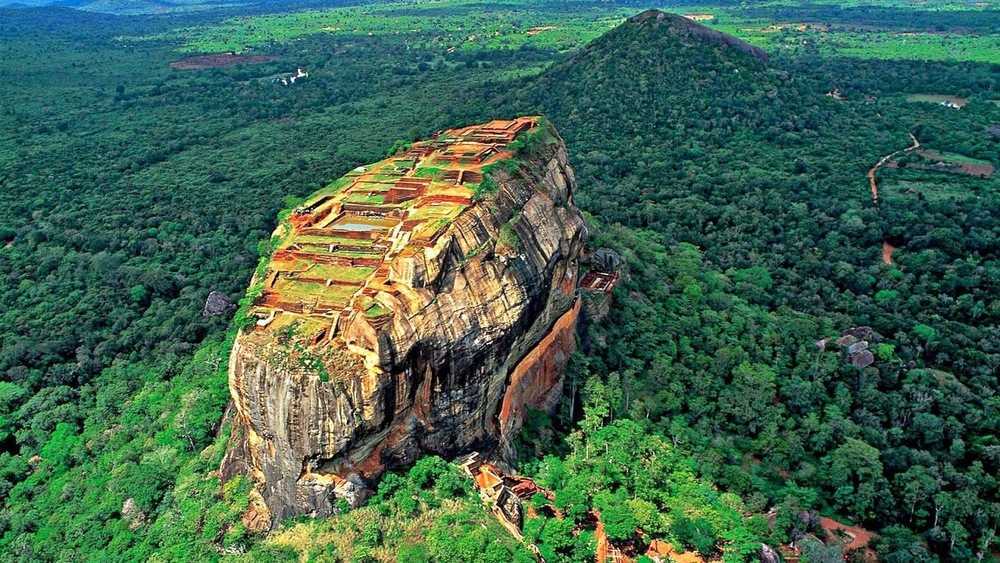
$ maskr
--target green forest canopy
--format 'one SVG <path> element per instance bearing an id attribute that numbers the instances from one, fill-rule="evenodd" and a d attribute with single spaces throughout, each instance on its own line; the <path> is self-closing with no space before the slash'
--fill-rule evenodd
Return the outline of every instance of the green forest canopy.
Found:
<path id="1" fill-rule="evenodd" d="M 998 514 L 997 283 L 997 180 L 908 167 L 879 172 L 887 195 L 879 209 L 872 207 L 864 172 L 880 157 L 907 145 L 910 132 L 929 148 L 998 165 L 996 65 L 836 58 L 820 47 L 775 51 L 767 64 L 713 44 L 683 42 L 658 27 L 627 25 L 568 55 L 563 44 L 528 44 L 509 51 L 490 44 L 446 54 L 427 37 L 315 35 L 266 46 L 273 62 L 198 71 L 172 71 L 176 42 L 117 42 L 219 21 L 212 12 L 176 20 L 84 16 L 68 10 L 6 11 L 0 19 L 0 93 L 11 102 L 0 109 L 0 269 L 2 273 L 0 355 L 0 543 L 5 559 L 66 559 L 85 552 L 96 560 L 217 558 L 221 552 L 294 557 L 297 549 L 250 536 L 238 520 L 248 501 L 245 481 L 221 489 L 213 473 L 225 444 L 225 318 L 200 316 L 209 290 L 240 296 L 284 197 L 304 195 L 360 163 L 378 158 L 393 141 L 496 115 L 543 112 L 565 136 L 580 183 L 577 201 L 592 216 L 595 246 L 613 247 L 626 257 L 630 276 L 607 323 L 589 328 L 571 374 L 591 415 L 575 422 L 566 412 L 526 433 L 522 469 L 568 497 L 606 469 L 611 457 L 580 462 L 580 446 L 628 431 L 635 445 L 670 443 L 697 491 L 636 505 L 647 493 L 616 482 L 578 501 L 636 519 L 666 515 L 647 523 L 690 549 L 736 553 L 758 538 L 776 545 L 809 530 L 797 515 L 811 508 L 880 531 L 879 550 L 900 560 L 972 560 L 995 549 Z M 471 501 L 457 488 L 435 489 L 430 500 L 408 491 L 378 514 L 398 529 L 416 512 L 438 525 L 420 537 L 366 537 L 356 545 L 383 554 L 412 549 L 436 559 L 433 530 L 466 538 L 472 552 L 517 558 L 518 546 L 476 538 Z M 861 370 L 814 343 L 866 325 L 878 334 L 875 365 Z M 571 560 L 585 552 L 554 525 L 533 523 L 542 547 Z M 365 533 L 364 514 L 298 525 L 321 538 L 325 528 Z M 962 110 L 906 101 L 909 95 L 945 93 L 970 99 Z M 746 512 L 779 511 L 774 528 L 724 515 L 738 501 Z M 713 516 L 712 530 L 675 519 L 679 502 Z M 310 77 L 290 89 L 267 78 L 302 66 Z M 899 247 L 890 266 L 879 262 L 883 239 Z M 909 10 L 916 28 L 946 21 Z M 542 4 L 534 18 L 569 17 Z M 842 11 L 837 18 L 881 18 L 877 13 Z M 825 96 L 836 87 L 845 100 Z"/>

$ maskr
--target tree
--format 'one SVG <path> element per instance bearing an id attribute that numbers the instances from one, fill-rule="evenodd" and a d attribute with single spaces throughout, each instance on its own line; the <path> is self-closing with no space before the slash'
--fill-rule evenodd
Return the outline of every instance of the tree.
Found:
<path id="1" fill-rule="evenodd" d="M 899 525 L 892 525 L 882 530 L 878 538 L 873 542 L 880 560 L 890 563 L 916 563 L 937 561 L 937 557 L 928 552 L 923 540 L 911 530 Z"/>
<path id="2" fill-rule="evenodd" d="M 734 370 L 731 384 L 727 386 L 720 397 L 719 404 L 720 412 L 731 417 L 730 427 L 744 429 L 751 435 L 755 435 L 776 412 L 773 405 L 776 388 L 776 375 L 773 369 L 765 365 L 743 362 Z"/>
<path id="3" fill-rule="evenodd" d="M 909 513 L 911 522 L 915 519 L 924 520 L 929 516 L 929 510 L 923 505 L 939 491 L 939 483 L 935 475 L 925 467 L 916 465 L 897 475 L 894 479 L 899 497 L 906 505 Z"/>
<path id="4" fill-rule="evenodd" d="M 566 481 L 566 485 L 555 491 L 555 497 L 554 506 L 564 513 L 566 517 L 574 521 L 579 522 L 585 518 L 589 510 L 589 487 L 587 482 L 583 476 L 574 476 Z"/>
<path id="5" fill-rule="evenodd" d="M 713 524 L 704 518 L 689 518 L 683 515 L 674 516 L 671 531 L 674 535 L 686 549 L 693 549 L 706 556 L 714 552 L 717 540 Z"/>
<path id="6" fill-rule="evenodd" d="M 602 507 L 600 514 L 600 519 L 604 525 L 605 531 L 609 539 L 616 542 L 629 540 L 635 535 L 637 524 L 635 516 L 628 505 L 616 498 Z"/>
<path id="7" fill-rule="evenodd" d="M 829 486 L 835 489 L 834 499 L 837 506 L 847 510 L 852 514 L 859 517 L 869 517 L 880 495 L 886 493 L 885 480 L 879 451 L 862 440 L 847 438 L 844 443 L 836 448 L 825 459 L 828 470 Z"/>

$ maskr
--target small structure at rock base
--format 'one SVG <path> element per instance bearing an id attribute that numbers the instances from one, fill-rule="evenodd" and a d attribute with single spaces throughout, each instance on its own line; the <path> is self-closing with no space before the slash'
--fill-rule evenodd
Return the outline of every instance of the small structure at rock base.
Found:
<path id="1" fill-rule="evenodd" d="M 624 260 L 616 251 L 606 248 L 600 248 L 593 253 L 590 258 L 591 270 L 585 273 L 581 279 L 579 286 L 580 292 L 584 299 L 584 309 L 586 318 L 591 322 L 600 321 L 609 313 L 612 300 L 613 291 L 620 281 L 624 267 Z"/>
<path id="2" fill-rule="evenodd" d="M 483 461 L 479 452 L 472 452 L 457 461 L 465 474 L 471 478 L 483 501 L 487 504 L 503 526 L 518 540 L 523 540 L 522 528 L 524 521 L 524 511 L 522 502 L 542 490 L 529 479 L 522 477 L 509 477 L 493 464 Z"/>
<path id="3" fill-rule="evenodd" d="M 536 484 L 532 479 L 522 476 L 505 474 L 497 465 L 483 460 L 479 452 L 473 452 L 455 460 L 465 475 L 471 479 L 482 500 L 508 532 L 521 542 L 526 541 L 522 532 L 525 515 L 525 502 L 540 494 L 551 502 L 555 500 L 554 493 Z M 608 539 L 598 512 L 590 511 L 589 520 L 595 526 L 594 533 L 597 542 L 595 556 L 597 562 L 632 563 L 641 553 L 656 562 L 696 563 L 705 560 L 696 553 L 678 551 L 669 543 L 660 539 L 651 539 L 644 553 L 637 552 L 638 546 L 646 543 L 646 537 L 641 530 L 636 530 L 635 541 L 628 542 L 624 549 L 616 545 Z M 542 561 L 538 548 L 533 544 L 525 544 Z M 564 517 L 555 507 L 549 506 L 557 518 Z"/>
<path id="4" fill-rule="evenodd" d="M 816 511 L 803 511 L 798 514 L 799 528 L 794 532 L 792 543 L 777 546 L 781 556 L 780 560 L 789 563 L 797 563 L 801 562 L 803 541 L 814 541 L 828 546 L 839 545 L 845 560 L 873 563 L 877 561 L 877 556 L 870 542 L 877 537 L 874 533 L 857 526 L 849 526 L 827 517 L 821 517 Z M 762 544 L 761 561 L 769 562 L 778 560 L 774 549 Z M 770 526 L 774 524 L 776 512 L 772 510 L 767 516 Z"/>
<path id="5" fill-rule="evenodd" d="M 860 553 L 862 561 L 877 561 L 876 555 L 869 543 L 875 538 L 875 534 L 858 526 L 849 526 L 827 517 L 822 517 L 819 522 L 825 534 L 824 543 L 828 544 L 838 542 L 843 545 L 845 556 L 854 552 Z"/>
<path id="6" fill-rule="evenodd" d="M 593 292 L 610 293 L 616 285 L 619 277 L 617 272 L 611 273 L 607 273 L 591 271 L 584 276 L 580 283 L 580 288 Z"/>

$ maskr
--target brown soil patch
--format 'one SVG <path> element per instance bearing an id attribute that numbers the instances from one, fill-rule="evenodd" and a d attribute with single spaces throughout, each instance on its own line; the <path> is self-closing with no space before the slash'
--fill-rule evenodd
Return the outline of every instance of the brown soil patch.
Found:
<path id="1" fill-rule="evenodd" d="M 537 26 L 529 29 L 525 32 L 529 36 L 534 36 L 542 33 L 548 31 L 552 31 L 558 28 L 555 26 Z"/>
<path id="2" fill-rule="evenodd" d="M 888 265 L 892 265 L 893 261 L 892 257 L 893 253 L 896 249 L 896 247 L 886 241 L 883 241 L 882 250 L 882 260 L 884 264 Z"/>
<path id="3" fill-rule="evenodd" d="M 867 178 L 869 182 L 873 203 L 877 210 L 879 206 L 879 199 L 877 179 L 876 175 L 879 169 L 883 166 L 894 164 L 893 158 L 900 154 L 920 149 L 921 145 L 913 134 L 909 133 L 912 144 L 907 148 L 898 150 L 882 157 L 867 173 Z M 883 240 L 882 253 L 882 260 L 884 264 L 893 265 L 892 254 L 896 247 Z"/>
<path id="4" fill-rule="evenodd" d="M 870 547 L 870 542 L 876 536 L 872 532 L 857 526 L 849 526 L 826 517 L 820 518 L 820 524 L 827 535 L 828 541 L 835 540 L 843 541 L 845 553 L 857 550 L 862 550 L 864 554 L 864 561 L 874 561 L 874 552 Z"/>
<path id="5" fill-rule="evenodd" d="M 907 166 L 912 169 L 927 170 L 960 174 L 982 178 L 989 178 L 994 173 L 995 169 L 991 163 L 985 162 L 978 163 L 974 162 L 960 162 L 947 160 L 947 158 L 937 151 L 929 150 L 918 150 L 918 154 L 930 163 L 912 163 Z M 892 161 L 888 166 L 894 168 L 898 168 L 898 163 Z"/>
<path id="6" fill-rule="evenodd" d="M 240 64 L 259 64 L 269 62 L 277 59 L 277 57 L 260 55 L 240 55 L 233 53 L 225 53 L 221 54 L 216 54 L 193 56 L 178 60 L 170 63 L 170 67 L 179 70 L 197 70 L 201 69 L 225 67 Z"/>
<path id="7" fill-rule="evenodd" d="M 961 164 L 959 170 L 964 174 L 986 178 L 990 177 L 994 171 L 994 167 L 990 164 L 977 165 L 973 164 Z"/>

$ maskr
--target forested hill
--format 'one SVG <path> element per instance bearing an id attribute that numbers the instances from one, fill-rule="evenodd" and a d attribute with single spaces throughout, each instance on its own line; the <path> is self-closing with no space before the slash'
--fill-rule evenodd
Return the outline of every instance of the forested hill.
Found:
<path id="1" fill-rule="evenodd" d="M 566 139 L 589 151 L 586 166 L 592 164 L 604 180 L 591 186 L 590 194 L 609 220 L 644 217 L 643 224 L 660 223 L 657 217 L 669 212 L 664 192 L 675 183 L 673 171 L 659 168 L 662 162 L 676 170 L 700 159 L 716 148 L 731 144 L 733 135 L 767 128 L 769 124 L 781 122 L 784 109 L 774 98 L 785 76 L 767 67 L 763 51 L 683 18 L 650 10 L 629 20 L 538 77 L 529 87 L 514 94 L 519 104 L 542 108 L 546 114 L 570 124 Z M 701 181 L 717 183 L 705 173 L 686 177 L 696 191 Z M 604 187 L 613 192 L 612 202 L 602 197 Z M 661 223 L 677 222 L 673 216 Z"/>
<path id="2" fill-rule="evenodd" d="M 873 206 L 864 173 L 880 156 L 907 146 L 910 130 L 990 160 L 981 134 L 983 114 L 954 112 L 917 120 L 901 101 L 912 86 L 900 77 L 921 68 L 917 63 L 862 64 L 811 57 L 762 60 L 736 43 L 671 16 L 650 12 L 633 18 L 505 97 L 513 113 L 537 111 L 558 124 L 572 155 L 580 184 L 578 205 L 612 227 L 604 242 L 627 256 L 635 274 L 606 327 L 591 327 L 585 378 L 609 384 L 613 416 L 633 418 L 685 445 L 700 459 L 703 474 L 752 500 L 752 509 L 794 512 L 809 508 L 880 531 L 885 553 L 907 553 L 921 561 L 935 554 L 962 561 L 988 546 L 1000 520 L 996 475 L 1000 469 L 996 399 L 997 257 L 981 240 L 996 240 L 996 225 L 984 219 L 996 209 L 996 198 L 900 199 L 880 211 Z M 989 68 L 932 66 L 943 76 L 987 100 L 991 98 Z M 852 333 L 863 335 L 875 362 L 865 367 L 834 343 Z M 878 253 L 889 231 L 899 234 L 904 249 L 893 264 L 884 264 Z M 842 102 L 829 95 L 832 74 L 854 99 Z M 960 180 L 971 190 L 996 190 L 996 180 Z M 790 519 L 774 539 L 788 539 L 804 529 Z M 995 111 L 985 102 L 979 112 Z"/>
<path id="3" fill-rule="evenodd" d="M 592 43 L 582 51 L 582 57 L 589 53 L 608 48 L 622 47 L 630 32 L 637 29 L 653 34 L 652 39 L 667 37 L 676 39 L 686 48 L 681 53 L 715 47 L 720 50 L 730 49 L 745 53 L 763 62 L 767 62 L 768 56 L 764 50 L 732 36 L 704 26 L 687 17 L 655 10 L 648 10 L 630 18 L 621 26 Z"/>

